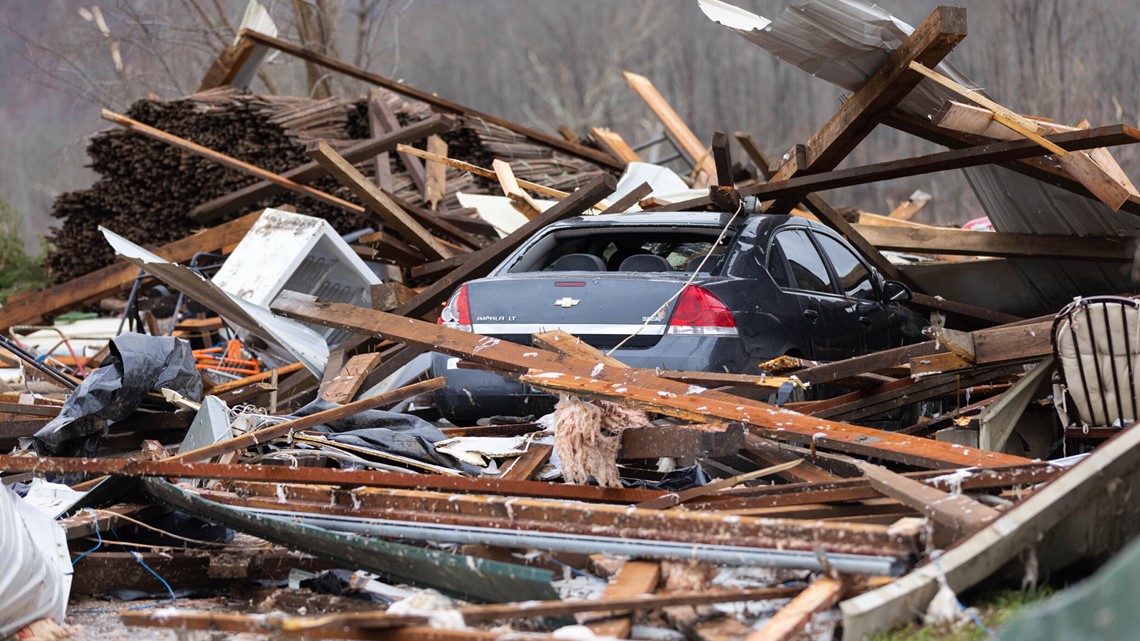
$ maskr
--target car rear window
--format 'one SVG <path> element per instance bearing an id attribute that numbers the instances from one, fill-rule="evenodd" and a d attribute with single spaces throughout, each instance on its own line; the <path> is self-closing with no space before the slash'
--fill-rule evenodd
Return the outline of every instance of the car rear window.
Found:
<path id="1" fill-rule="evenodd" d="M 551 271 L 646 272 L 687 272 L 695 269 L 706 254 L 712 253 L 702 271 L 711 272 L 717 267 L 724 250 L 724 245 L 714 247 L 719 231 L 714 228 L 668 228 L 664 229 L 642 228 L 592 228 L 559 230 L 542 238 L 523 253 L 509 269 L 510 273 Z"/>

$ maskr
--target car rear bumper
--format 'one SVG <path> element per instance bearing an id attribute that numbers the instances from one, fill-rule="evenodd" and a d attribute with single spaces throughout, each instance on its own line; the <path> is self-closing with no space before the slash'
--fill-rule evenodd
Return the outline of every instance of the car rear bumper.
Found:
<path id="1" fill-rule="evenodd" d="M 550 413 L 556 400 L 552 395 L 483 370 L 458 369 L 456 358 L 437 353 L 432 355 L 431 370 L 433 376 L 444 376 L 448 385 L 434 393 L 435 404 L 445 418 L 469 421 L 496 415 L 519 416 L 539 416 Z M 751 362 L 739 337 L 680 336 L 666 335 L 653 347 L 642 349 L 619 349 L 611 355 L 630 366 L 650 369 L 728 372 L 739 373 L 746 372 Z"/>

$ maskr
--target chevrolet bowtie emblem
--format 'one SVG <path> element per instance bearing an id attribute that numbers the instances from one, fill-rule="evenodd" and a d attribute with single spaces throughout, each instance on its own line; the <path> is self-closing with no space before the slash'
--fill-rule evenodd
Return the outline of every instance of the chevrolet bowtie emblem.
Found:
<path id="1" fill-rule="evenodd" d="M 578 305 L 580 302 L 580 300 L 569 297 L 564 297 L 555 301 L 554 300 L 554 305 L 559 306 L 563 308 L 569 308 Z"/>

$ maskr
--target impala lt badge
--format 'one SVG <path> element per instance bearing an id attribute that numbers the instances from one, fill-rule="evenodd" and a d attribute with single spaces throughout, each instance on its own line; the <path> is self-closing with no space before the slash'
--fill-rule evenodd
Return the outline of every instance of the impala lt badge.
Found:
<path id="1" fill-rule="evenodd" d="M 578 305 L 580 302 L 580 300 L 569 297 L 564 297 L 554 301 L 554 305 L 559 306 L 563 308 L 569 308 Z"/>

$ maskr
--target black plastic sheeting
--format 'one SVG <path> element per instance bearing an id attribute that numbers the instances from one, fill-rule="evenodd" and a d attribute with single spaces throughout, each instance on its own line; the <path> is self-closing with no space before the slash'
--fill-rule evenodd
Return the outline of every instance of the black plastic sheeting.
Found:
<path id="1" fill-rule="evenodd" d="M 144 400 L 148 392 L 158 392 L 166 387 L 193 401 L 200 401 L 202 397 L 202 380 L 197 370 L 190 345 L 187 341 L 172 337 L 157 337 L 133 333 L 127 333 L 112 339 L 107 356 L 100 367 L 89 374 L 67 400 L 59 415 L 34 435 L 33 441 L 37 454 L 57 456 L 95 456 L 100 438 L 111 425 L 128 417 Z"/>
<path id="2" fill-rule="evenodd" d="M 415 416 L 381 410 L 368 410 L 331 421 L 315 428 L 314 431 L 325 432 L 329 441 L 399 455 L 477 475 L 479 469 L 459 461 L 455 458 L 437 451 L 433 444 L 448 437 L 432 424 Z M 337 407 L 337 404 L 319 398 L 294 412 L 293 417 L 305 416 Z"/>
<path id="3" fill-rule="evenodd" d="M 680 491 L 707 484 L 712 480 L 699 464 L 683 468 L 679 468 L 666 474 L 658 481 L 651 481 L 639 479 L 622 479 L 623 487 L 628 488 L 650 489 L 673 492 Z"/>

